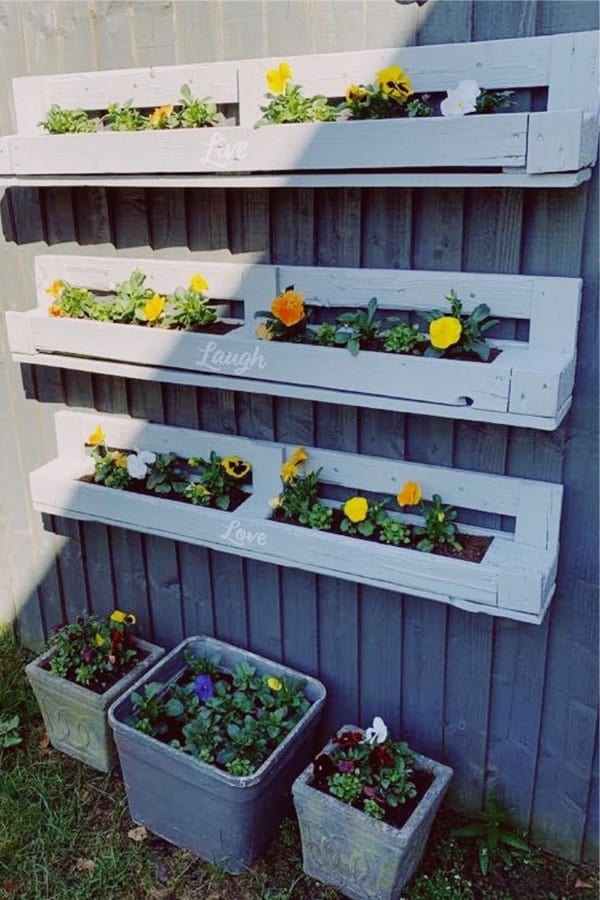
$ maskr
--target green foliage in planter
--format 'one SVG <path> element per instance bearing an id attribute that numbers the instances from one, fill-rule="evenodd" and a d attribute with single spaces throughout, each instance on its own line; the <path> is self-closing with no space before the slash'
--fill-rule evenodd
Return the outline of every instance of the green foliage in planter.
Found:
<path id="1" fill-rule="evenodd" d="M 70 109 L 62 109 L 58 104 L 53 104 L 50 108 L 45 119 L 38 123 L 50 134 L 85 133 L 89 133 L 97 131 L 98 127 L 98 119 L 90 118 L 87 112 L 80 108 Z"/>
<path id="2" fill-rule="evenodd" d="M 122 132 L 133 132 L 147 129 L 149 126 L 148 116 L 143 115 L 140 111 L 132 106 L 132 101 L 131 99 L 122 104 L 118 103 L 113 103 L 109 104 L 107 113 L 103 117 L 102 122 L 108 126 L 111 131 Z"/>
<path id="3" fill-rule="evenodd" d="M 301 86 L 292 84 L 289 80 L 293 77 L 290 65 L 282 61 L 277 69 L 269 70 L 266 75 L 269 91 L 266 95 L 268 103 L 261 107 L 262 117 L 254 126 L 258 127 L 267 124 L 278 124 L 334 121 L 338 116 L 338 109 L 330 104 L 324 95 L 315 95 L 311 97 L 303 97 Z"/>
<path id="4" fill-rule="evenodd" d="M 303 684 L 269 675 L 260 675 L 255 668 L 247 663 L 240 663 L 230 672 L 219 667 L 218 660 L 191 659 L 186 653 L 187 668 L 176 684 L 164 689 L 155 682 L 146 686 L 143 693 L 133 692 L 134 724 L 137 729 L 166 742 L 171 746 L 237 776 L 249 776 L 262 764 L 302 717 L 310 705 L 303 692 Z"/>
<path id="5" fill-rule="evenodd" d="M 237 456 L 221 457 L 212 450 L 208 460 L 198 457 L 193 457 L 186 460 L 173 453 L 158 454 L 147 450 L 126 451 L 107 446 L 106 437 L 102 428 L 98 426 L 88 438 L 86 446 L 90 447 L 94 468 L 93 481 L 98 484 L 117 489 L 142 489 L 147 493 L 169 496 L 198 505 L 215 507 L 227 511 L 241 494 L 241 486 L 247 481 L 251 471 L 251 464 Z"/>
<path id="6" fill-rule="evenodd" d="M 431 344 L 425 351 L 425 356 L 438 357 L 451 357 L 466 353 L 473 354 L 485 362 L 490 356 L 491 348 L 485 341 L 483 334 L 498 323 L 497 319 L 489 318 L 490 310 L 487 304 L 480 304 L 468 315 L 462 313 L 462 302 L 452 289 L 445 298 L 451 305 L 450 315 L 439 310 L 435 310 L 425 313 L 424 317 L 429 323 L 429 333 Z"/>
<path id="7" fill-rule="evenodd" d="M 218 125 L 223 123 L 224 117 L 218 111 L 217 105 L 207 97 L 201 99 L 193 97 L 189 85 L 185 84 L 181 86 L 180 108 L 176 113 L 177 122 L 181 127 L 188 128 L 194 128 Z"/>
<path id="8" fill-rule="evenodd" d="M 49 663 L 50 671 L 59 676 L 81 685 L 97 690 L 104 690 L 108 682 L 114 683 L 137 661 L 139 654 L 129 628 L 135 624 L 136 618 L 134 614 L 115 610 L 103 620 L 95 615 L 77 617 L 76 621 L 56 628 L 47 645 L 53 651 Z"/>
<path id="9" fill-rule="evenodd" d="M 416 796 L 417 791 L 413 778 L 413 765 L 414 755 L 406 743 L 393 741 L 381 717 L 375 717 L 373 726 L 364 732 L 343 730 L 334 738 L 335 748 L 316 757 L 313 768 L 313 785 L 375 818 L 394 820 L 394 811 Z"/>
<path id="10" fill-rule="evenodd" d="M 457 528 L 454 523 L 457 516 L 456 510 L 448 505 L 443 505 L 440 495 L 433 494 L 431 506 L 420 505 L 424 518 L 424 525 L 414 527 L 414 535 L 423 537 L 417 544 L 417 549 L 426 552 L 431 552 L 439 545 L 449 544 L 452 548 L 458 551 L 462 550 L 462 546 L 456 538 Z"/>
<path id="11" fill-rule="evenodd" d="M 381 333 L 384 340 L 384 350 L 388 352 L 406 354 L 413 352 L 420 344 L 427 341 L 427 336 L 422 333 L 417 324 L 399 323 L 390 326 L 388 330 Z"/>
<path id="12" fill-rule="evenodd" d="M 341 328 L 336 332 L 335 343 L 346 347 L 353 356 L 357 355 L 360 349 L 372 348 L 379 331 L 379 324 L 375 320 L 377 301 L 373 296 L 369 302 L 366 310 L 359 309 L 354 312 L 344 313 L 337 317 L 337 321 Z"/>
<path id="13" fill-rule="evenodd" d="M 216 309 L 210 306 L 208 297 L 199 289 L 194 288 L 194 278 L 188 288 L 178 287 L 173 294 L 167 295 L 168 309 L 163 321 L 167 326 L 176 327 L 189 330 L 215 323 L 218 318 Z"/>

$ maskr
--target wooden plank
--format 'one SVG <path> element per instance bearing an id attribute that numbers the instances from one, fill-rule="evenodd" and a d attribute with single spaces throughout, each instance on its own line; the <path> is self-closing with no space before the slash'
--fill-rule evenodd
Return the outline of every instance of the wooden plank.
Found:
<path id="1" fill-rule="evenodd" d="M 228 553 L 211 552 L 211 567 L 216 636 L 220 639 L 244 648 L 248 648 L 249 642 L 248 611 L 246 593 L 246 582 L 244 566 L 244 560 L 240 557 L 233 557 Z"/>
<path id="2" fill-rule="evenodd" d="M 101 617 L 109 616 L 116 607 L 110 560 L 110 550 L 108 530 L 105 526 L 92 522 L 81 522 L 80 527 L 80 533 L 84 556 L 86 580 L 88 591 L 88 601 L 91 611 Z"/>
<path id="3" fill-rule="evenodd" d="M 110 550 L 115 592 L 116 608 L 133 612 L 136 616 L 136 634 L 143 639 L 152 641 L 155 637 L 151 621 L 147 582 L 143 557 L 141 535 L 125 529 L 110 527 L 109 532 Z"/>
<path id="4" fill-rule="evenodd" d="M 328 703 L 322 728 L 332 733 L 342 725 L 356 723 L 360 712 L 358 693 L 355 689 L 359 661 L 357 589 L 339 580 L 321 576 L 318 580 L 318 612 L 320 631 L 319 656 L 319 678 L 327 685 Z"/>
<path id="5" fill-rule="evenodd" d="M 395 594 L 365 586 L 360 589 L 360 602 L 359 611 L 360 621 L 359 664 L 358 668 L 360 697 L 359 720 L 363 725 L 370 724 L 375 715 L 381 716 L 396 739 L 403 738 L 401 707 L 402 703 L 403 617 L 403 599 Z"/>
<path id="6" fill-rule="evenodd" d="M 460 808 L 476 812 L 481 809 L 483 798 L 483 787 L 486 777 L 489 709 L 493 634 L 493 623 L 490 618 L 478 616 L 453 609 L 449 612 L 446 650 L 448 663 L 445 685 L 445 714 L 443 735 L 444 759 L 454 768 L 455 774 L 451 787 L 453 800 Z M 472 690 L 465 690 L 465 685 L 472 685 Z"/>
<path id="7" fill-rule="evenodd" d="M 212 586 L 210 563 L 211 552 L 205 548 L 182 543 L 177 544 L 184 625 L 184 632 L 187 636 L 194 635 L 208 635 L 213 636 L 215 631 L 215 624 L 213 603 L 214 593 Z"/>
<path id="8" fill-rule="evenodd" d="M 143 545 L 146 564 L 149 607 L 154 632 L 161 635 L 161 645 L 170 650 L 184 639 L 181 589 L 179 579 L 176 545 L 172 542 L 150 535 L 144 535 Z"/>

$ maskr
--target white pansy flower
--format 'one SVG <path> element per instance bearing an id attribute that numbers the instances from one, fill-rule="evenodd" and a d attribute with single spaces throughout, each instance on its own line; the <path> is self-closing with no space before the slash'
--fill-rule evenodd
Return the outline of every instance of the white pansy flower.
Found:
<path id="1" fill-rule="evenodd" d="M 269 498 L 268 504 L 271 509 L 276 509 L 280 507 L 281 505 L 281 497 L 282 496 L 278 495 L 274 497 L 270 499 Z"/>
<path id="2" fill-rule="evenodd" d="M 387 738 L 388 734 L 388 730 L 382 718 L 376 715 L 373 720 L 372 726 L 365 731 L 365 741 L 372 744 L 382 744 Z"/>
<path id="3" fill-rule="evenodd" d="M 148 466 L 155 462 L 157 456 L 153 452 L 141 450 L 138 450 L 133 453 L 128 455 L 127 460 L 127 469 L 129 474 L 132 478 L 141 479 L 145 477 L 148 470 Z"/>
<path id="4" fill-rule="evenodd" d="M 475 111 L 476 107 L 476 101 L 481 91 L 476 81 L 468 79 L 460 81 L 456 88 L 448 90 L 447 94 L 447 98 L 442 101 L 440 108 L 442 115 L 448 117 L 460 117 Z"/>

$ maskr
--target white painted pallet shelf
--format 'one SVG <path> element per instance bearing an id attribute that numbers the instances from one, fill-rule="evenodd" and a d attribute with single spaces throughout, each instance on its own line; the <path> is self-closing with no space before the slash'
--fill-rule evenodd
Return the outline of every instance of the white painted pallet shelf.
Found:
<path id="1" fill-rule="evenodd" d="M 559 425 L 569 408 L 573 389 L 581 279 L 454 272 L 250 265 L 215 262 L 182 262 L 148 259 L 45 255 L 36 257 L 37 309 L 25 312 L 7 311 L 8 338 L 13 357 L 20 362 L 74 368 L 136 378 L 259 392 L 354 405 L 509 424 L 552 430 Z M 266 309 L 283 287 L 292 284 L 304 294 L 308 308 L 363 308 L 374 295 L 382 315 L 449 307 L 443 296 L 454 288 L 468 312 L 484 301 L 494 317 L 529 321 L 528 341 L 499 340 L 491 342 L 502 351 L 491 364 L 363 351 L 354 357 L 345 349 L 257 340 L 255 312 Z M 186 283 L 198 269 L 207 279 L 213 300 L 243 302 L 244 314 L 227 335 L 213 335 L 49 316 L 47 286 L 58 280 L 106 293 L 138 267 L 148 275 L 148 283 L 161 294 Z"/>
<path id="2" fill-rule="evenodd" d="M 540 624 L 553 594 L 556 577 L 562 486 L 548 483 L 311 448 L 307 448 L 312 469 L 322 468 L 321 482 L 348 488 L 348 493 L 364 491 L 395 496 L 406 479 L 419 482 L 427 499 L 439 492 L 444 501 L 461 508 L 515 518 L 514 534 L 466 525 L 462 531 L 493 536 L 493 540 L 480 564 L 302 528 L 273 521 L 269 500 L 280 491 L 279 466 L 295 448 L 229 436 L 156 425 L 139 420 L 102 414 L 65 411 L 56 414 L 58 457 L 30 474 L 33 505 L 41 512 L 141 531 L 226 552 L 443 602 L 461 609 Z M 84 483 L 78 480 L 91 469 L 84 447 L 85 438 L 100 424 L 105 431 L 108 445 L 124 448 L 140 447 L 160 452 L 173 451 L 185 456 L 206 454 L 211 448 L 222 454 L 237 453 L 253 464 L 252 496 L 231 514 Z"/>
<path id="3" fill-rule="evenodd" d="M 266 71 L 280 63 L 277 59 L 254 59 L 206 64 L 15 78 L 13 85 L 18 134 L 0 139 L 0 175 L 24 178 L 31 176 L 84 176 L 77 183 L 89 183 L 90 176 L 118 176 L 121 184 L 143 173 L 164 177 L 167 173 L 183 173 L 188 177 L 212 173 L 248 179 L 250 173 L 290 173 L 285 182 L 303 172 L 304 184 L 316 186 L 335 182 L 361 184 L 361 170 L 404 170 L 410 174 L 407 184 L 415 184 L 416 170 L 447 169 L 449 174 L 432 173 L 445 184 L 480 185 L 482 176 L 490 184 L 511 184 L 510 178 L 523 177 L 522 185 L 540 185 L 540 176 L 557 174 L 579 172 L 595 164 L 598 138 L 598 32 L 582 32 L 504 40 L 290 57 L 295 82 L 302 85 L 306 94 L 321 93 L 330 98 L 342 98 L 349 83 L 372 83 L 378 69 L 397 63 L 410 75 L 415 92 L 444 92 L 463 79 L 474 78 L 483 89 L 547 89 L 547 110 L 539 112 L 514 112 L 462 117 L 274 125 L 254 129 L 264 100 Z M 95 111 L 106 109 L 109 102 L 130 100 L 140 108 L 178 102 L 181 83 L 187 83 L 198 96 L 211 96 L 219 105 L 237 107 L 237 124 L 209 129 L 181 129 L 146 132 L 46 135 L 39 124 L 52 104 Z"/>

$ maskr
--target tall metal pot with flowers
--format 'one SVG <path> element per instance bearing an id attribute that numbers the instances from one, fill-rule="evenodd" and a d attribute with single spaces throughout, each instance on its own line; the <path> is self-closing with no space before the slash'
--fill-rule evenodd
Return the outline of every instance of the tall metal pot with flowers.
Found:
<path id="1" fill-rule="evenodd" d="M 54 747 L 102 771 L 109 771 L 115 761 L 116 753 L 107 718 L 108 706 L 164 654 L 163 649 L 133 636 L 136 614 L 116 609 L 109 616 L 81 615 L 73 622 L 55 628 L 46 651 L 26 666 L 26 673 L 39 705 L 50 741 Z"/>
<path id="2" fill-rule="evenodd" d="M 304 871 L 319 880 L 334 886 L 355 900 L 398 900 L 403 887 L 412 876 L 423 853 L 434 817 L 452 776 L 450 768 L 416 753 L 404 742 L 394 740 L 382 718 L 376 715 L 371 726 L 365 730 L 349 725 L 343 726 L 294 782 L 293 795 L 301 832 Z"/>

